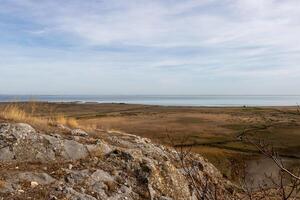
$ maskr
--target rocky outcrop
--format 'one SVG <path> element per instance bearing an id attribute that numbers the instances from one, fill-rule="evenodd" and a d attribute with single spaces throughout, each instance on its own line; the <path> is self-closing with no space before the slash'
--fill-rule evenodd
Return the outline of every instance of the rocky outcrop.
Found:
<path id="1" fill-rule="evenodd" d="M 119 132 L 105 132 L 90 134 L 78 129 L 71 131 L 70 135 L 60 134 L 46 134 L 37 131 L 28 124 L 1 123 L 0 128 L 0 199 L 24 199 L 28 198 L 35 199 L 54 199 L 111 200 L 141 199 L 160 200 L 178 200 L 195 199 L 199 191 L 206 195 L 214 193 L 220 199 L 235 199 L 234 188 L 229 182 L 225 180 L 216 168 L 200 156 L 193 154 L 193 161 L 197 162 L 197 177 L 201 179 L 196 191 L 189 176 L 180 164 L 178 156 L 174 149 L 154 144 L 150 140 L 136 136 Z"/>

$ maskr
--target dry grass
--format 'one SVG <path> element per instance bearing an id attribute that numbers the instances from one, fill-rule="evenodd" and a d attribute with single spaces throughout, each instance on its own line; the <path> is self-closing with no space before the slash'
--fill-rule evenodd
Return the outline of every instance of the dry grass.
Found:
<path id="1" fill-rule="evenodd" d="M 26 108 L 19 104 L 14 104 L 14 103 L 6 105 L 0 112 L 0 118 L 11 121 L 27 123 L 40 128 L 47 128 L 52 125 L 60 124 L 65 125 L 71 128 L 77 128 L 80 126 L 75 118 L 69 118 L 63 115 L 55 115 L 52 113 L 52 109 L 41 107 L 44 104 L 39 104 L 34 102 L 30 102 L 30 103 L 26 105 Z M 49 113 L 43 117 L 37 114 L 39 109 L 40 110 L 46 110 L 44 109 L 48 110 Z"/>
<path id="2" fill-rule="evenodd" d="M 124 132 L 149 138 L 156 142 L 170 145 L 169 139 L 166 135 L 166 131 L 172 131 L 170 135 L 175 142 L 182 141 L 182 138 L 188 138 L 196 144 L 192 151 L 202 154 L 216 165 L 222 172 L 230 177 L 228 170 L 232 169 L 232 160 L 235 164 L 236 159 L 240 159 L 240 155 L 244 156 L 246 151 L 252 150 L 249 146 L 238 142 L 231 142 L 236 140 L 236 135 L 249 128 L 250 129 L 269 123 L 270 119 L 278 125 L 272 129 L 257 133 L 257 136 L 264 137 L 271 140 L 274 145 L 280 147 L 280 150 L 287 155 L 299 155 L 299 145 L 300 115 L 296 115 L 297 107 L 251 108 L 227 108 L 173 107 L 149 106 L 121 104 L 84 104 L 62 103 L 42 103 L 32 102 L 28 103 L 17 103 L 18 107 L 23 113 L 18 111 L 11 112 L 6 111 L 4 114 L 17 113 L 8 118 L 17 121 L 23 122 L 32 117 L 37 122 L 36 118 L 56 123 L 64 124 L 70 126 L 77 126 L 88 132 L 92 132 L 97 129 L 106 131 L 119 130 Z M 8 106 L 3 102 L 0 106 L 0 119 L 3 114 L 3 109 Z M 254 158 L 247 154 L 247 160 Z"/>
<path id="3" fill-rule="evenodd" d="M 79 126 L 79 125 L 76 119 L 74 118 L 68 118 L 62 115 L 58 115 L 60 116 L 54 117 L 54 123 L 61 124 L 65 125 L 71 128 L 78 128 Z"/>
<path id="4" fill-rule="evenodd" d="M 4 180 L 0 180 L 0 188 L 4 188 L 6 183 Z"/>
<path id="5" fill-rule="evenodd" d="M 18 122 L 24 122 L 35 125 L 43 126 L 47 126 L 49 122 L 49 120 L 41 117 L 34 116 L 33 113 L 29 113 L 27 112 L 18 105 L 16 104 L 8 104 L 0 113 L 0 117 L 6 120 L 10 120 Z"/>

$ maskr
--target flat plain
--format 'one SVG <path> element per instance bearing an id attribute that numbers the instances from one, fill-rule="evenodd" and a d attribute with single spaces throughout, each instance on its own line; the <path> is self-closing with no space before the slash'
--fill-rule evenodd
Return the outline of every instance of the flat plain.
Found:
<path id="1" fill-rule="evenodd" d="M 149 138 L 154 142 L 177 147 L 177 148 L 190 149 L 194 152 L 200 153 L 215 165 L 227 178 L 234 179 L 238 170 L 245 165 L 253 166 L 253 162 L 261 159 L 258 150 L 250 144 L 241 141 L 239 136 L 242 134 L 258 139 L 263 140 L 274 146 L 283 158 L 288 160 L 291 165 L 297 165 L 300 159 L 300 112 L 298 107 L 187 107 L 165 106 L 138 105 L 122 104 L 109 104 L 87 103 L 83 104 L 75 103 L 35 103 L 34 113 L 32 109 L 32 103 L 18 103 L 18 105 L 28 112 L 36 116 L 44 118 L 51 116 L 61 115 L 66 117 L 76 119 L 78 126 L 88 129 L 96 133 L 100 130 L 108 130 L 113 129 L 140 136 Z M 0 110 L 6 107 L 8 103 L 0 103 Z"/>

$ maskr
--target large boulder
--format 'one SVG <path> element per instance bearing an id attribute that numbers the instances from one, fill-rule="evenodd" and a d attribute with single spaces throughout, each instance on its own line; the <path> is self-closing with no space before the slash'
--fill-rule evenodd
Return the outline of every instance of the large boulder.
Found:
<path id="1" fill-rule="evenodd" d="M 53 134 L 52 136 L 36 132 L 30 125 L 21 123 L 13 124 L 6 123 L 0 125 L 0 160 L 7 161 L 20 161 L 43 162 L 47 163 L 52 161 L 53 163 L 59 159 L 70 160 L 75 160 L 79 159 L 84 158 L 88 155 L 88 151 L 86 146 L 73 140 L 62 139 L 59 135 Z"/>

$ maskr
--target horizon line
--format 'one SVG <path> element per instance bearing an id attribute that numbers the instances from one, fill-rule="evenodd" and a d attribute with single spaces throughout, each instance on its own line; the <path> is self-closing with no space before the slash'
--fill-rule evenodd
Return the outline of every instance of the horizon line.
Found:
<path id="1" fill-rule="evenodd" d="M 1 94 L 0 92 L 0 96 L 300 96 L 300 94 Z"/>

